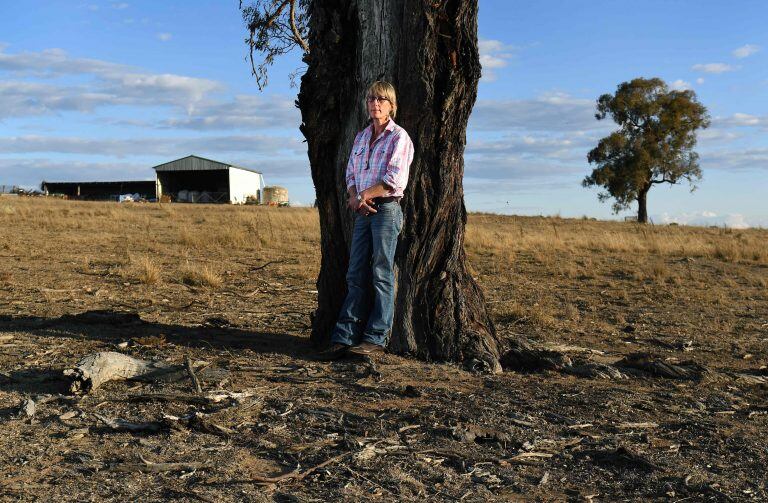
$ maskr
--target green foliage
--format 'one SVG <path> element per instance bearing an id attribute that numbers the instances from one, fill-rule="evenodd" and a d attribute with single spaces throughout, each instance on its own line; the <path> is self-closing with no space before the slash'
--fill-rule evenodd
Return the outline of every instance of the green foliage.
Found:
<path id="1" fill-rule="evenodd" d="M 641 202 L 641 215 L 644 210 L 645 196 L 653 184 L 665 183 L 676 184 L 686 179 L 694 190 L 696 181 L 701 180 L 701 171 L 698 160 L 698 154 L 692 150 L 696 143 L 696 130 L 708 127 L 710 123 L 706 108 L 698 101 L 694 92 L 690 90 L 670 90 L 664 81 L 658 78 L 648 79 L 638 78 L 618 85 L 615 95 L 603 94 L 597 101 L 596 119 L 602 120 L 609 116 L 620 126 L 619 130 L 600 140 L 597 146 L 588 153 L 588 162 L 598 165 L 582 182 L 583 187 L 600 186 L 606 190 L 598 195 L 601 202 L 614 197 L 613 211 L 617 212 L 627 208 L 635 199 Z"/>

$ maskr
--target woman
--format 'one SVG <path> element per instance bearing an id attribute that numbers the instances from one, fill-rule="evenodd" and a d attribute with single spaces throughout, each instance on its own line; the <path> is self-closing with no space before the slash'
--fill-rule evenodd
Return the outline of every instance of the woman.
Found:
<path id="1" fill-rule="evenodd" d="M 409 167 L 413 159 L 413 145 L 406 131 L 393 122 L 398 108 L 394 86 L 386 82 L 378 81 L 369 86 L 366 96 L 366 104 L 371 124 L 356 135 L 346 170 L 346 182 L 348 194 L 348 208 L 356 213 L 347 276 L 348 292 L 332 334 L 330 346 L 319 355 L 319 359 L 332 360 L 340 358 L 349 353 L 361 356 L 383 351 L 393 322 L 394 308 L 394 256 L 403 221 L 402 211 L 399 203 L 408 180 Z"/>

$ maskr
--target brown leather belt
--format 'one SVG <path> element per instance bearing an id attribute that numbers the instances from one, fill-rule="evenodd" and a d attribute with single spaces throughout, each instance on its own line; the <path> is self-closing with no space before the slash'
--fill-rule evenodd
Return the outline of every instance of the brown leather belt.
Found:
<path id="1" fill-rule="evenodd" d="M 381 204 L 396 201 L 394 202 L 399 202 L 401 198 L 402 197 L 396 196 L 391 196 L 389 197 L 380 197 L 374 198 L 373 197 L 372 202 L 376 204 Z"/>

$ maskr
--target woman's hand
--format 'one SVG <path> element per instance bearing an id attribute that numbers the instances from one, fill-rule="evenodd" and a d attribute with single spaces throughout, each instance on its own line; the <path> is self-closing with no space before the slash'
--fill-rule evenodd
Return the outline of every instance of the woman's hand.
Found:
<path id="1" fill-rule="evenodd" d="M 357 212 L 362 215 L 366 216 L 377 213 L 377 211 L 375 208 L 371 199 L 365 199 L 360 202 Z"/>
<path id="2" fill-rule="evenodd" d="M 351 211 L 356 212 L 358 211 L 360 204 L 361 203 L 357 200 L 357 196 L 355 193 L 354 195 L 350 195 L 348 199 L 348 206 Z"/>
<path id="3" fill-rule="evenodd" d="M 373 206 L 373 200 L 369 198 L 364 198 L 359 201 L 356 194 L 349 196 L 348 201 L 348 206 L 352 211 L 361 215 L 365 216 L 378 212 Z"/>

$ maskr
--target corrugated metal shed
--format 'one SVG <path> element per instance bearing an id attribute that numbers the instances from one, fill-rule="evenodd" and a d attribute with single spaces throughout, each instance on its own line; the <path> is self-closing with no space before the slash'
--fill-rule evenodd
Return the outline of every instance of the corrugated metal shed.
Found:
<path id="1" fill-rule="evenodd" d="M 259 171 L 249 168 L 227 164 L 217 161 L 200 157 L 195 155 L 191 155 L 186 157 L 158 165 L 153 168 L 156 172 L 179 171 L 198 171 L 225 170 L 231 167 L 243 170 L 261 174 Z"/>

